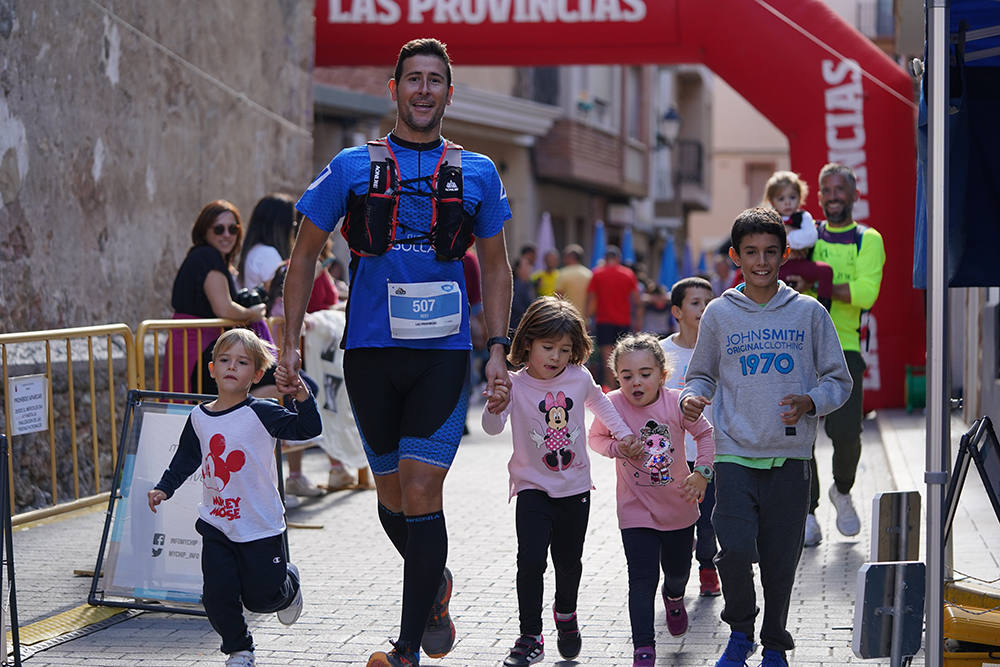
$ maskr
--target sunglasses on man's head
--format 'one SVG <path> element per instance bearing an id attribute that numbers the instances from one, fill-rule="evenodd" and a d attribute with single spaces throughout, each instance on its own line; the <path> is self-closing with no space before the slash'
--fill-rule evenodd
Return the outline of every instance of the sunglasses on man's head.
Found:
<path id="1" fill-rule="evenodd" d="M 235 224 L 231 224 L 227 226 L 222 224 L 217 224 L 212 227 L 213 234 L 221 236 L 224 232 L 228 231 L 229 235 L 236 235 L 240 229 L 239 225 Z"/>

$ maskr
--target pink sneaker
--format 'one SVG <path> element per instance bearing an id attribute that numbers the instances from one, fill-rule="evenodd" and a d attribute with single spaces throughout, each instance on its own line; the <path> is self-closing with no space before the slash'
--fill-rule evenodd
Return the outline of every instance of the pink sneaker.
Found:
<path id="1" fill-rule="evenodd" d="M 655 648 L 650 646 L 635 648 L 633 662 L 633 667 L 655 667 Z"/>
<path id="2" fill-rule="evenodd" d="M 688 617 L 684 603 L 683 598 L 675 600 L 665 597 L 666 615 L 666 621 L 668 630 L 672 636 L 677 637 L 683 636 L 686 632 L 688 628 Z"/>

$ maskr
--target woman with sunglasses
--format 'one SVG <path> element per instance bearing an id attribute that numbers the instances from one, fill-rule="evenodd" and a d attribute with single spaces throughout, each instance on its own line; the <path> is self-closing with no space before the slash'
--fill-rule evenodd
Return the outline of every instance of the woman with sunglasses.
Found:
<path id="1" fill-rule="evenodd" d="M 234 278 L 234 261 L 238 256 L 242 238 L 242 225 L 239 211 L 232 203 L 220 199 L 209 203 L 200 211 L 191 232 L 193 245 L 181 265 L 173 283 L 171 304 L 175 312 L 173 319 L 220 318 L 250 323 L 259 322 L 264 318 L 266 307 L 263 303 L 245 308 L 232 299 L 237 293 Z M 217 388 L 207 369 L 211 348 L 221 333 L 221 329 L 207 328 L 201 330 L 200 349 L 197 329 L 174 329 L 170 342 L 173 353 L 165 358 L 161 389 L 174 392 L 216 394 Z M 203 357 L 200 386 L 196 362 L 200 351 Z M 185 345 L 187 349 L 187 366 L 183 365 Z"/>

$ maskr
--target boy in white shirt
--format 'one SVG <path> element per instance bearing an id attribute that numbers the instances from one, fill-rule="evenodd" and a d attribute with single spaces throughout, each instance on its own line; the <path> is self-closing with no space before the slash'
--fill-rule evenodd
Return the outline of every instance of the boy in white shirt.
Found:
<path id="1" fill-rule="evenodd" d="M 254 644 L 243 614 L 243 608 L 262 613 L 277 612 L 279 621 L 289 626 L 298 619 L 303 605 L 298 569 L 286 561 L 283 536 L 285 530 L 284 509 L 277 487 L 276 439 L 307 440 L 320 435 L 322 427 L 314 397 L 296 376 L 295 413 L 278 404 L 249 396 L 249 391 L 274 362 L 274 348 L 248 329 L 239 328 L 226 331 L 216 342 L 208 369 L 219 387 L 218 399 L 194 407 L 182 432 L 177 450 L 161 479 L 148 494 L 148 505 L 155 514 L 157 505 L 171 497 L 178 487 L 200 468 L 204 491 L 195 528 L 202 537 L 203 604 L 211 625 L 222 638 L 221 651 L 228 655 L 226 667 L 254 667 Z"/>
<path id="2" fill-rule="evenodd" d="M 671 312 L 678 325 L 678 332 L 660 340 L 660 345 L 667 357 L 673 359 L 673 363 L 667 366 L 673 369 L 667 376 L 664 385 L 669 388 L 683 389 L 688 365 L 696 344 L 701 317 L 713 295 L 711 283 L 701 277 L 687 277 L 675 283 L 670 292 Z M 701 515 L 696 525 L 696 542 L 695 557 L 699 564 L 700 595 L 704 597 L 715 597 L 721 595 L 720 584 L 714 560 L 718 550 L 711 516 L 715 501 L 715 480 L 709 480 L 704 498 L 700 506 Z M 693 436 L 689 432 L 685 436 L 686 459 L 692 471 L 697 454 L 697 448 Z M 705 417 L 712 422 L 711 406 L 704 410 Z"/>

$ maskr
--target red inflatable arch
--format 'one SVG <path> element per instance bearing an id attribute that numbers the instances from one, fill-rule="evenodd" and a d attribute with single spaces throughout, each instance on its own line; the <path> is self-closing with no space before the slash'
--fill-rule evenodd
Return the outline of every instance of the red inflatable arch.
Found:
<path id="1" fill-rule="evenodd" d="M 882 289 L 868 333 L 870 366 L 865 395 L 866 408 L 902 406 L 905 363 L 923 364 L 925 331 L 922 293 L 911 288 L 915 183 L 915 108 L 912 82 L 900 67 L 819 0 L 463 0 L 318 0 L 316 7 L 316 65 L 390 65 L 401 44 L 415 36 L 434 36 L 446 42 L 456 63 L 467 65 L 513 65 L 703 63 L 725 80 L 789 138 L 791 167 L 814 184 L 820 167 L 828 161 L 846 162 L 857 172 L 860 198 L 854 217 L 877 228 L 884 236 L 888 255 Z M 814 214 L 819 209 L 814 199 L 808 203 Z"/>

